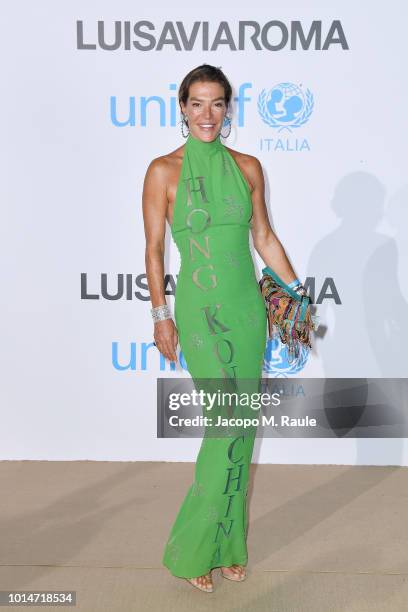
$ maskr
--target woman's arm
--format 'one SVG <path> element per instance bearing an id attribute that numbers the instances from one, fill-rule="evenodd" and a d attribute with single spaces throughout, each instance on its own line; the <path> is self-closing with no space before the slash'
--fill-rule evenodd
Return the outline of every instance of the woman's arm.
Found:
<path id="1" fill-rule="evenodd" d="M 265 188 L 264 177 L 261 164 L 257 158 L 253 156 L 248 156 L 247 169 L 248 176 L 250 181 L 253 186 L 252 197 L 253 214 L 252 221 L 252 233 L 254 246 L 257 251 L 267 266 L 271 267 L 282 280 L 288 284 L 296 279 L 296 275 L 288 259 L 283 246 L 272 229 L 269 221 L 267 209 L 265 201 Z"/>
<path id="2" fill-rule="evenodd" d="M 144 181 L 142 199 L 142 206 L 146 244 L 145 249 L 145 261 L 146 273 L 152 307 L 166 304 L 164 288 L 164 246 L 166 222 L 167 200 L 167 164 L 163 158 L 156 158 L 150 164 L 147 169 Z M 177 361 L 176 349 L 178 341 L 178 333 L 172 318 L 154 322 L 154 339 L 159 350 L 169 361 Z"/>

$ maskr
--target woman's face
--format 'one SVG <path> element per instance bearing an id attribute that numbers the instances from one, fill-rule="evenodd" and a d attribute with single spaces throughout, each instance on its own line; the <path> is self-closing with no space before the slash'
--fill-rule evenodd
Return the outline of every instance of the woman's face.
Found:
<path id="1" fill-rule="evenodd" d="M 196 81 L 189 87 L 189 96 L 186 105 L 181 104 L 182 111 L 186 116 L 190 133 L 194 137 L 206 141 L 212 141 L 217 137 L 222 128 L 227 109 L 224 98 L 224 89 L 222 85 L 216 82 L 204 82 Z"/>

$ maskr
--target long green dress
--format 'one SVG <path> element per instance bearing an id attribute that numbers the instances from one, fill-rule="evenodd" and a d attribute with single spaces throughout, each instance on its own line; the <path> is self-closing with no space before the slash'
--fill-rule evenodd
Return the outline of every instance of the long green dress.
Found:
<path id="1" fill-rule="evenodd" d="M 266 310 L 257 280 L 249 244 L 252 210 L 251 194 L 247 183 L 234 159 L 218 137 L 209 143 L 194 137 L 190 133 L 185 144 L 183 162 L 175 201 L 171 233 L 179 251 L 181 264 L 176 287 L 174 315 L 180 344 L 189 372 L 193 378 L 255 379 L 261 377 L 266 340 Z M 196 462 L 194 481 L 188 490 L 174 523 L 164 550 L 163 563 L 175 576 L 189 578 L 200 576 L 217 566 L 247 565 L 247 496 L 250 466 L 255 434 L 216 438 L 204 436 Z"/>

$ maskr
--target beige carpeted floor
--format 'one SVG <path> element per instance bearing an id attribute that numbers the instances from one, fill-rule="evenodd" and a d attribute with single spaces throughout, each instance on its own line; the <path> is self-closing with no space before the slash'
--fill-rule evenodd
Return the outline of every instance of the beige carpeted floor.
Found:
<path id="1" fill-rule="evenodd" d="M 183 580 L 173 577 L 161 564 L 163 547 L 172 523 L 193 476 L 194 464 L 150 462 L 135 463 L 91 462 L 4 461 L 0 463 L 1 493 L 1 590 L 74 590 L 77 594 L 77 605 L 66 609 L 102 612 L 215 610 L 220 611 L 326 612 L 406 612 L 408 608 L 408 468 L 378 467 L 251 465 L 248 579 L 241 583 L 233 583 L 221 578 L 218 569 L 213 572 L 215 591 L 210 594 L 202 593 Z M 0 609 L 25 609 L 8 606 Z"/>

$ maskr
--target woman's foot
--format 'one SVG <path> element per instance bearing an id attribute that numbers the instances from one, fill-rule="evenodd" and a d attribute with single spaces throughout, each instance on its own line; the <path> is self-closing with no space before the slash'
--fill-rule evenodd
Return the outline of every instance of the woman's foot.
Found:
<path id="1" fill-rule="evenodd" d="M 202 576 L 191 578 L 186 578 L 186 580 L 192 584 L 192 585 L 201 590 L 207 592 L 213 592 L 213 585 L 212 581 L 211 572 L 207 574 Z"/>
<path id="2" fill-rule="evenodd" d="M 235 581 L 241 581 L 246 578 L 246 574 L 245 567 L 241 565 L 237 564 L 233 564 L 232 566 L 226 567 L 221 567 L 222 576 L 230 580 Z"/>

